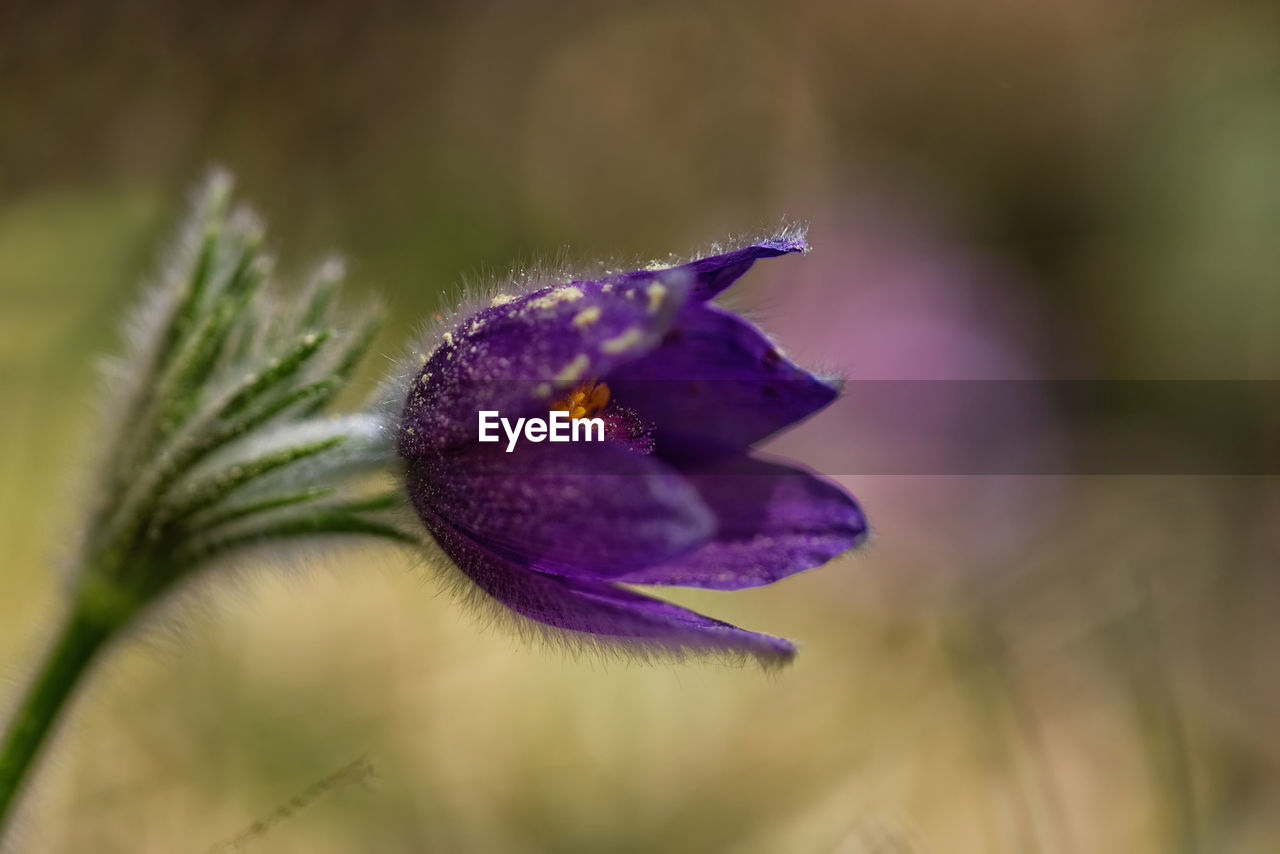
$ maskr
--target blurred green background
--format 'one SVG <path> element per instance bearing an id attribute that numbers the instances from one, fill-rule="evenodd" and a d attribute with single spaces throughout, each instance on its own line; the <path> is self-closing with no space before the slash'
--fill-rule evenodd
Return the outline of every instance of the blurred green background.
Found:
<path id="1" fill-rule="evenodd" d="M 20 683 L 51 622 L 95 438 L 95 356 L 118 346 L 120 317 L 152 270 L 192 184 L 216 162 L 267 217 L 286 273 L 334 250 L 350 261 L 349 300 L 381 293 L 392 312 L 378 352 L 387 356 L 458 288 L 543 258 L 647 260 L 795 219 L 810 223 L 815 252 L 757 267 L 735 295 L 799 357 L 864 378 L 1276 379 L 1280 339 L 1280 8 L 1253 2 L 1036 2 L 346 3 L 97 4 L 8 1 L 0 7 L 0 708 Z M 245 564 L 168 609 L 115 651 L 80 698 L 26 803 L 15 851 L 204 852 L 249 831 L 241 850 L 281 852 L 1263 852 L 1280 850 L 1280 577 L 1280 489 L 1273 477 L 894 477 L 832 471 L 866 504 L 878 537 L 860 553 L 769 588 L 730 594 L 671 590 L 678 602 L 806 643 L 796 665 L 776 676 L 712 666 L 650 667 L 567 658 L 476 624 L 407 556 L 383 549 L 316 549 L 288 567 Z M 374 778 L 340 783 L 279 822 L 280 806 L 360 756 L 377 768 Z M 847 400 L 812 437 L 811 445 L 849 441 L 858 401 Z"/>

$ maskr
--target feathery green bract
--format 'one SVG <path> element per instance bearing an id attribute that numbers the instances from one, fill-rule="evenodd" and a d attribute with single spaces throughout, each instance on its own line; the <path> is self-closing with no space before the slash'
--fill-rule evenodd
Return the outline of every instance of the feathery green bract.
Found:
<path id="1" fill-rule="evenodd" d="M 238 463 L 219 470 L 214 476 L 192 483 L 175 498 L 161 511 L 161 517 L 181 518 L 203 509 L 216 505 L 232 493 L 241 489 L 267 474 L 304 459 L 320 454 L 341 444 L 347 437 L 335 436 L 323 440 L 284 448 L 242 463 Z"/>
<path id="2" fill-rule="evenodd" d="M 342 266 L 334 259 L 322 264 L 313 275 L 308 287 L 305 310 L 302 315 L 301 328 L 305 330 L 320 328 L 328 316 L 342 277 Z"/>
<path id="3" fill-rule="evenodd" d="M 349 335 L 333 364 L 332 377 L 339 382 L 328 393 L 319 397 L 302 410 L 305 415 L 314 415 L 323 410 L 332 400 L 342 386 L 351 379 L 357 366 L 367 353 L 372 344 L 381 325 L 381 318 L 379 313 L 371 313 L 358 324 L 355 331 Z"/>
<path id="4" fill-rule="evenodd" d="M 198 516 L 194 520 L 197 530 L 209 530 L 248 517 L 274 510 L 314 501 L 333 495 L 335 491 L 333 488 L 310 488 L 291 493 L 278 494 L 242 503 L 227 506 L 219 512 Z"/>
<path id="5" fill-rule="evenodd" d="M 178 554 L 185 559 L 193 561 L 209 559 L 241 547 L 256 545 L 279 539 L 288 539 L 324 534 L 341 533 L 374 536 L 411 545 L 420 542 L 419 538 L 403 531 L 394 525 L 347 514 L 319 512 L 269 521 L 256 526 L 246 526 L 229 535 L 198 538 Z"/>
<path id="6" fill-rule="evenodd" d="M 243 549 L 339 534 L 417 544 L 419 537 L 397 526 L 406 499 L 382 489 L 396 461 L 393 426 L 377 410 L 336 415 L 327 411 L 354 374 L 377 334 L 377 314 L 366 312 L 345 323 L 337 295 L 342 267 L 331 261 L 320 266 L 299 299 L 287 299 L 277 291 L 261 225 L 252 212 L 232 207 L 229 178 L 215 173 L 197 200 L 174 257 L 131 324 L 128 351 L 109 366 L 116 383 L 105 410 L 113 421 L 96 435 L 100 470 L 89 491 L 87 520 L 73 561 L 66 622 L 47 659 L 0 735 L 0 835 L 55 721 L 99 652 L 152 603 L 215 559 Z"/>
<path id="7" fill-rule="evenodd" d="M 403 501 L 394 493 L 369 492 L 370 482 L 393 456 L 378 416 L 334 417 L 325 411 L 350 380 L 379 328 L 377 313 L 363 313 L 351 324 L 343 323 L 337 292 L 343 271 L 337 262 L 322 263 L 299 299 L 286 299 L 276 287 L 261 225 L 249 211 L 232 207 L 229 180 L 221 174 L 211 177 L 193 208 L 182 245 L 135 327 L 135 340 L 118 371 L 126 382 L 110 410 L 118 421 L 102 452 L 104 472 L 79 559 L 84 590 L 109 588 L 140 607 L 212 558 L 244 545 L 323 534 L 362 534 L 400 541 L 415 539 L 395 527 L 394 516 Z"/>

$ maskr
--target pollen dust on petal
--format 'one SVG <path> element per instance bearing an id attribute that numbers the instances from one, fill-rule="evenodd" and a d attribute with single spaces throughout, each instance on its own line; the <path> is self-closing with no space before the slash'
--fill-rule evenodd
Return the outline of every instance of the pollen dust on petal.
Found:
<path id="1" fill-rule="evenodd" d="M 528 307 L 532 309 L 543 310 L 551 308 L 561 302 L 572 302 L 584 298 L 582 290 L 572 285 L 558 288 L 542 296 L 532 300 L 528 303 Z"/>
<path id="2" fill-rule="evenodd" d="M 556 383 L 561 384 L 565 384 L 577 381 L 581 378 L 590 364 L 590 360 L 586 354 L 578 354 L 574 359 L 563 368 L 555 378 Z"/>
<path id="3" fill-rule="evenodd" d="M 648 298 L 648 310 L 650 314 L 656 314 L 664 302 L 667 292 L 667 288 L 659 282 L 653 282 L 647 287 L 646 291 Z"/>
<path id="4" fill-rule="evenodd" d="M 517 297 L 507 294 L 498 294 L 491 298 L 490 304 L 494 307 L 505 305 L 514 301 Z"/>
<path id="5" fill-rule="evenodd" d="M 603 353 L 614 354 L 624 352 L 640 343 L 644 337 L 642 331 L 637 328 L 631 328 L 620 334 L 601 343 L 599 348 Z"/>
<path id="6" fill-rule="evenodd" d="M 597 306 L 592 306 L 576 314 L 572 321 L 574 327 L 583 328 L 597 321 L 601 315 L 601 309 Z"/>

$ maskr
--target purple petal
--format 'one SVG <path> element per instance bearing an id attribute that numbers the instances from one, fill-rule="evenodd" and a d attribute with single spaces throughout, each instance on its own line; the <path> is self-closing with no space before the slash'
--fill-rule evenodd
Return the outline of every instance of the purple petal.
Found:
<path id="1" fill-rule="evenodd" d="M 801 469 L 750 458 L 742 458 L 724 463 L 711 470 L 688 476 L 718 520 L 718 530 L 711 542 L 683 556 L 621 576 L 618 580 L 630 583 L 677 585 L 724 589 L 735 589 L 768 584 L 791 574 L 820 565 L 863 542 L 867 533 L 867 522 L 855 499 L 835 484 Z"/>
<path id="2" fill-rule="evenodd" d="M 729 287 L 750 269 L 756 260 L 805 251 L 807 246 L 802 236 L 784 236 L 776 239 L 765 241 L 717 255 L 700 259 L 672 268 L 672 272 L 685 272 L 693 276 L 693 286 L 691 296 L 694 300 L 707 301 Z"/>
<path id="3" fill-rule="evenodd" d="M 407 466 L 409 493 L 423 521 L 438 517 L 494 554 L 535 570 L 587 578 L 609 578 L 677 557 L 706 542 L 715 530 L 714 518 L 690 482 L 657 459 L 638 454 L 617 443 L 523 443 L 509 454 L 499 445 L 478 445 L 464 453 L 439 457 L 423 456 L 410 459 Z"/>
<path id="4" fill-rule="evenodd" d="M 751 632 L 660 600 L 603 582 L 549 575 L 530 570 L 489 552 L 478 544 L 446 526 L 437 532 L 437 539 L 447 555 L 484 592 L 510 611 L 553 629 L 578 635 L 588 644 L 605 643 L 640 655 L 678 656 L 689 653 L 754 657 L 764 666 L 783 664 L 795 656 L 795 646 L 785 639 Z"/>
<path id="5" fill-rule="evenodd" d="M 404 458 L 441 451 L 475 442 L 478 410 L 499 410 L 504 417 L 519 417 L 541 407 L 542 414 L 557 394 L 643 355 L 658 344 L 688 296 L 689 276 L 680 274 L 641 272 L 622 281 L 578 282 L 545 288 L 477 312 L 449 332 L 427 360 L 407 395 L 400 426 L 399 449 Z"/>
<path id="6" fill-rule="evenodd" d="M 763 332 L 739 316 L 711 304 L 689 304 L 680 315 L 661 346 L 643 358 L 623 365 L 606 377 L 617 403 L 633 409 L 654 426 L 655 451 L 666 459 L 682 462 L 739 453 L 747 446 L 818 411 L 837 397 L 836 384 L 811 374 L 785 358 Z"/>

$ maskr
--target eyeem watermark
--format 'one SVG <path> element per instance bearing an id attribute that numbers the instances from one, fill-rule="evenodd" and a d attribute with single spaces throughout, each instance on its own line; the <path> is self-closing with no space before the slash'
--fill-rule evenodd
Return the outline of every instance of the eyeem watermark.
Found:
<path id="1" fill-rule="evenodd" d="M 522 434 L 525 439 L 531 442 L 605 441 L 605 421 L 596 417 L 572 417 L 569 412 L 561 410 L 550 411 L 547 419 L 535 417 L 516 419 L 514 426 L 509 418 L 501 417 L 497 410 L 480 410 L 478 414 L 478 439 L 481 443 L 502 441 L 497 429 L 500 425 L 507 438 L 506 452 L 511 454 Z"/>

